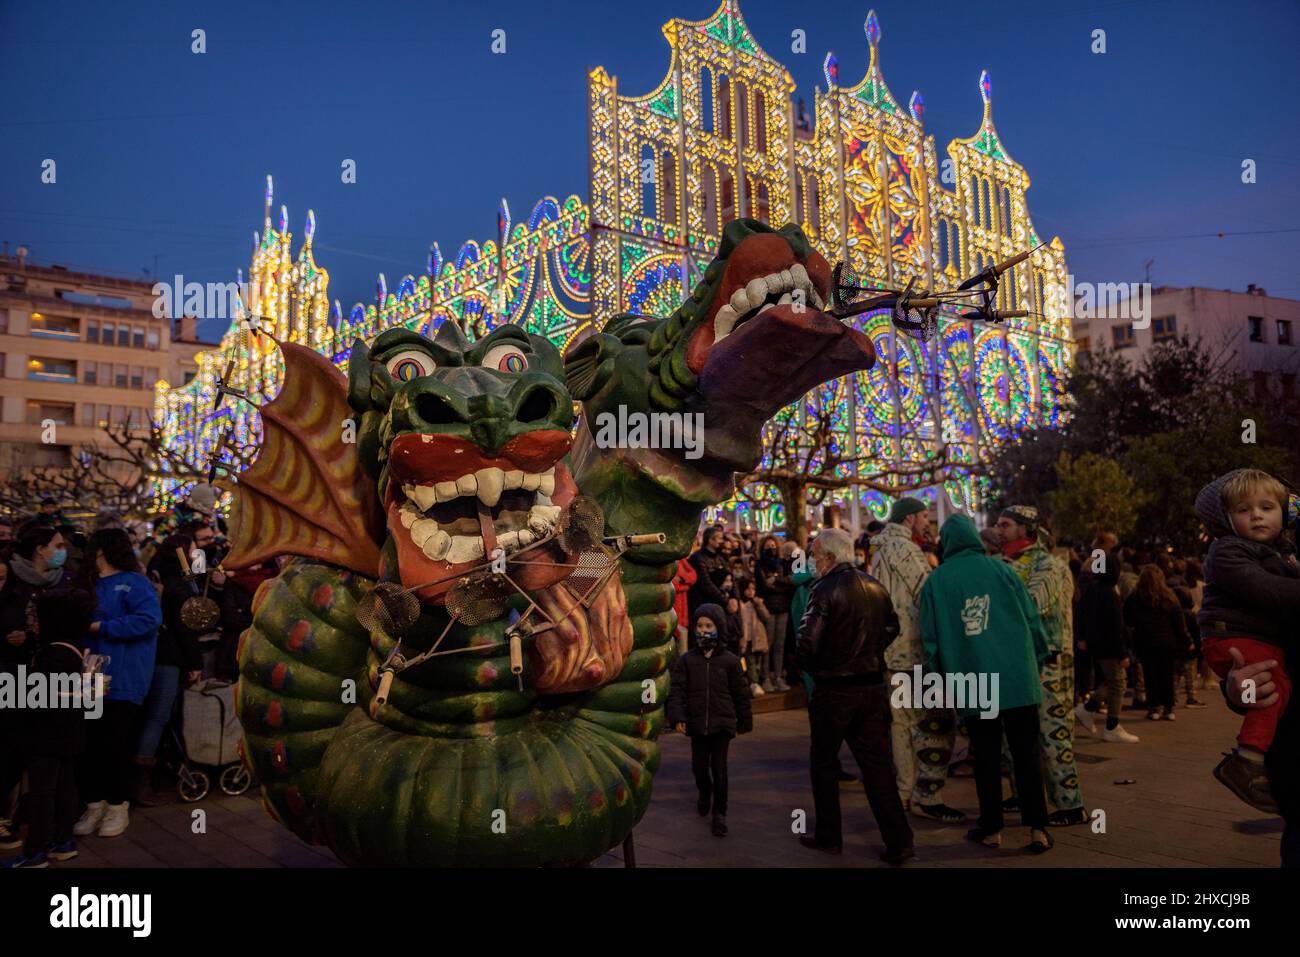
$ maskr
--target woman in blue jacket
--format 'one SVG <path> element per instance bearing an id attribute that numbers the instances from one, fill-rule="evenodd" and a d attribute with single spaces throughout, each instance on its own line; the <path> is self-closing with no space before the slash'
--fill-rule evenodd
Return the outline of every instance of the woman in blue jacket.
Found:
<path id="1" fill-rule="evenodd" d="M 89 722 L 87 747 L 79 771 L 81 796 L 88 806 L 74 828 L 75 835 L 84 836 L 96 832 L 103 837 L 119 836 L 127 827 L 134 750 L 153 673 L 158 630 L 162 620 L 160 603 L 156 590 L 140 568 L 127 533 L 118 527 L 97 531 L 88 544 L 83 573 L 96 597 L 96 608 L 86 652 L 110 657 L 105 673 L 110 680 L 101 718 Z"/>

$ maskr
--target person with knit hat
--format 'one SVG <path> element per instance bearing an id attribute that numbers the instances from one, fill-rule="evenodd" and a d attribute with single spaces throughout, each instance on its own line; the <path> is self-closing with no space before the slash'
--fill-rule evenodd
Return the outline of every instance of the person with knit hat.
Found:
<path id="1" fill-rule="evenodd" d="M 923 659 L 920 624 L 920 594 L 931 567 L 915 536 L 923 535 L 929 523 L 927 506 L 917 498 L 903 497 L 894 502 L 888 521 L 872 539 L 870 574 L 887 590 L 900 622 L 900 634 L 884 653 L 890 681 L 899 673 L 909 674 Z M 942 797 L 955 740 L 955 713 L 949 709 L 922 709 L 895 707 L 892 711 L 891 735 L 898 790 L 904 805 L 918 816 L 956 825 L 967 819 L 964 813 L 943 803 Z"/>
<path id="2" fill-rule="evenodd" d="M 1083 804 L 1073 745 L 1074 725 L 1073 582 L 1067 563 L 1050 552 L 1037 509 L 1027 505 L 1013 505 L 1003 510 L 995 526 L 1002 543 L 1001 557 L 1008 562 L 1025 585 L 1040 616 L 1049 654 L 1039 668 L 1043 693 L 1040 704 L 1039 728 L 1048 796 L 1057 809 L 1048 818 L 1049 826 L 1083 825 L 1088 819 Z"/>

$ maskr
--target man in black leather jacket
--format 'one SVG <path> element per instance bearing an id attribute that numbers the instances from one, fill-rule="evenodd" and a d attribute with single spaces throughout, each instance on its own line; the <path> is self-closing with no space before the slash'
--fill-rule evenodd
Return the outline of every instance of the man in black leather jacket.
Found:
<path id="1" fill-rule="evenodd" d="M 914 856 L 913 836 L 896 788 L 889 733 L 890 709 L 883 652 L 899 633 L 898 620 L 887 591 L 876 580 L 853 565 L 853 541 L 845 531 L 833 528 L 820 532 L 810 552 L 819 573 L 799 630 L 797 649 L 799 667 L 813 678 L 815 687 L 809 705 L 811 729 L 810 764 L 816 814 L 816 834 L 799 838 L 803 845 L 836 854 L 842 850 L 838 752 L 846 741 L 859 766 L 867 797 L 885 843 L 882 859 L 897 866 Z"/>

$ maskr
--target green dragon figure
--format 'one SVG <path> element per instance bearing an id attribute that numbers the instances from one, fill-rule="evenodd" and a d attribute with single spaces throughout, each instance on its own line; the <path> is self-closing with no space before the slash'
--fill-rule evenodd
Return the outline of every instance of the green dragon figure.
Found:
<path id="1" fill-rule="evenodd" d="M 617 316 L 562 358 L 548 340 L 508 325 L 471 344 L 448 322 L 430 339 L 400 327 L 353 346 L 347 380 L 311 349 L 285 344 L 285 381 L 277 398 L 263 409 L 264 435 L 258 458 L 240 478 L 228 567 L 242 567 L 280 555 L 298 556 L 256 595 L 254 622 L 241 641 L 238 703 L 246 760 L 257 773 L 269 813 L 306 840 L 327 845 L 348 865 L 534 866 L 588 863 L 624 840 L 649 806 L 673 648 L 675 563 L 690 550 L 703 507 L 731 497 L 735 476 L 758 463 L 761 427 L 776 411 L 824 381 L 872 366 L 875 354 L 867 337 L 823 312 L 832 271 L 798 229 L 738 219 L 725 228 L 718 255 L 688 300 L 666 320 Z M 577 493 L 600 503 L 609 535 L 662 531 L 664 543 L 631 547 L 595 600 L 526 644 L 522 675 L 513 675 L 503 636 L 526 598 L 484 625 L 450 622 L 445 600 L 458 575 L 501 550 L 507 557 L 548 537 Z M 399 583 L 420 598 L 420 622 L 401 639 L 413 651 L 427 651 L 450 624 L 440 655 L 399 673 L 384 704 L 375 704 L 381 669 L 396 641 L 357 622 L 358 603 L 381 581 Z M 701 414 L 703 450 L 598 447 L 593 421 L 622 407 L 624 412 Z M 564 580 L 573 569 L 557 538 L 510 571 L 533 602 L 560 619 L 571 606 Z M 574 399 L 583 409 L 574 434 Z"/>

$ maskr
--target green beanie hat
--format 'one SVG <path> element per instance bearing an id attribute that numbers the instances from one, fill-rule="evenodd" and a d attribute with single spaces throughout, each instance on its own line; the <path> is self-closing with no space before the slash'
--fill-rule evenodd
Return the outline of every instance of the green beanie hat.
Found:
<path id="1" fill-rule="evenodd" d="M 908 497 L 904 497 L 895 501 L 888 516 L 888 523 L 899 523 L 910 514 L 927 511 L 927 505 L 919 499 Z"/>

